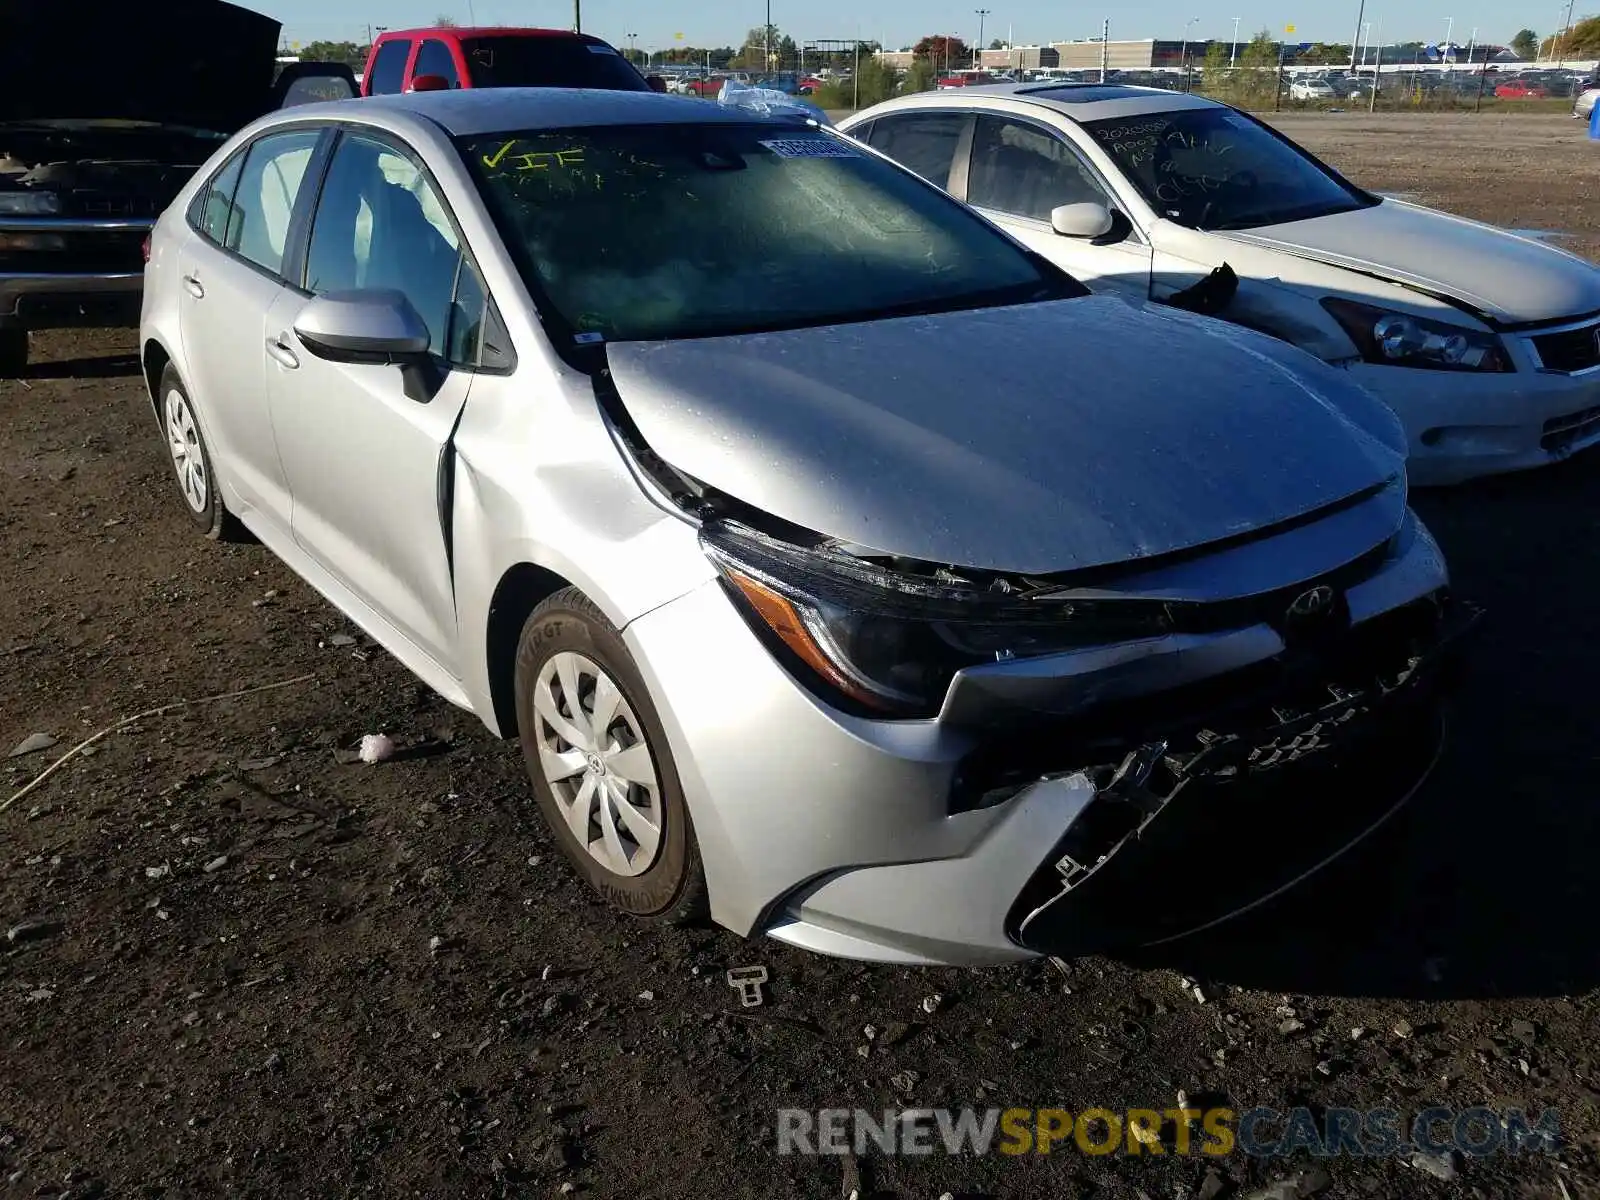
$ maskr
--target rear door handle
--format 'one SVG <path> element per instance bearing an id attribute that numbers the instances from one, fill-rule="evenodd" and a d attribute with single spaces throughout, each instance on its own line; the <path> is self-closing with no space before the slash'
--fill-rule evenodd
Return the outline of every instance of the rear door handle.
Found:
<path id="1" fill-rule="evenodd" d="M 205 294 L 205 290 L 199 279 L 190 275 L 186 275 L 182 277 L 182 282 L 186 290 L 193 296 L 198 299 L 203 298 Z"/>
<path id="2" fill-rule="evenodd" d="M 300 361 L 294 350 L 281 338 L 269 338 L 266 343 L 266 348 L 269 355 L 282 366 L 289 369 L 297 369 L 300 365 Z"/>

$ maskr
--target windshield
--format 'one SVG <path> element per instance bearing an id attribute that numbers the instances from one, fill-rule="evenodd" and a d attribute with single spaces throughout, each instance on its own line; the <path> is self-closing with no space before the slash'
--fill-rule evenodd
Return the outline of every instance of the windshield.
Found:
<path id="1" fill-rule="evenodd" d="M 1368 207 L 1378 201 L 1338 178 L 1329 168 L 1251 118 L 1228 108 L 1216 107 L 1087 122 L 1083 125 L 1156 211 L 1181 225 L 1208 230 L 1239 229 L 1277 224 Z"/>
<path id="2" fill-rule="evenodd" d="M 816 325 L 1083 294 L 1082 288 L 1032 257 L 969 210 L 909 174 L 816 127 L 769 124 L 698 123 L 510 133 L 461 140 L 461 149 L 505 238 L 534 289 L 577 342 L 668 339 Z"/>
<path id="3" fill-rule="evenodd" d="M 642 75 L 609 46 L 572 37 L 524 35 L 464 39 L 461 44 L 475 88 L 517 87 L 553 87 L 640 91 L 650 90 Z"/>

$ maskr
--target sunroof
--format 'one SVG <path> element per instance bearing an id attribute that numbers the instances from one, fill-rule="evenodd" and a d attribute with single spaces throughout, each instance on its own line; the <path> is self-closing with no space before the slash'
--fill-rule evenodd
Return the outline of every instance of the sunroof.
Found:
<path id="1" fill-rule="evenodd" d="M 1139 97 L 1143 94 L 1141 90 L 1122 85 L 1100 84 L 1063 85 L 1059 84 L 1023 89 L 1027 95 L 1040 96 L 1063 103 L 1086 103 Z"/>

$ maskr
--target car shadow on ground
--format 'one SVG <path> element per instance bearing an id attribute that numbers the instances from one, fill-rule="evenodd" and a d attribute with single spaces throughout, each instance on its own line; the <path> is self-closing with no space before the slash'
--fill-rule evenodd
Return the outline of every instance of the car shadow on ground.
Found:
<path id="1" fill-rule="evenodd" d="M 1600 720 L 1600 554 L 1600 451 L 1551 469 L 1414 495 L 1413 504 L 1447 551 L 1455 591 L 1488 610 L 1467 654 L 1467 672 L 1452 706 L 1449 742 L 1435 775 L 1402 814 L 1360 848 L 1287 896 L 1201 935 L 1127 957 L 1141 965 L 1163 965 L 1203 979 L 1279 992 L 1436 999 L 1579 995 L 1600 983 L 1600 874 L 1592 862 L 1600 837 Z M 1281 829 L 1286 838 L 1307 815 L 1290 813 Z M 1195 855 L 1203 888 L 1204 849 Z"/>
<path id="2" fill-rule="evenodd" d="M 134 352 L 81 358 L 30 363 L 19 378 L 26 380 L 100 379 L 137 376 L 141 368 L 139 356 Z"/>

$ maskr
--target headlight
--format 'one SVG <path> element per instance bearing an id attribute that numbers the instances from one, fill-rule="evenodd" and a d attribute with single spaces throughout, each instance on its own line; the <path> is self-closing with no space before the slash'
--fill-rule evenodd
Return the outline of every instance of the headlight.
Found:
<path id="1" fill-rule="evenodd" d="M 1341 325 L 1368 362 L 1416 368 L 1478 372 L 1509 372 L 1513 369 L 1498 338 L 1493 334 L 1339 299 L 1325 298 L 1321 304 Z"/>
<path id="2" fill-rule="evenodd" d="M 26 191 L 22 192 L 0 192 L 0 216 L 17 216 L 50 215 L 60 212 L 60 196 L 51 192 Z"/>
<path id="3" fill-rule="evenodd" d="M 1339 322 L 1367 362 L 1395 366 L 1412 366 L 1437 371 L 1509 371 L 1513 369 L 1500 340 L 1492 333 L 1429 320 L 1403 312 L 1393 312 L 1342 299 L 1323 299 L 1322 306 Z"/>
<path id="4" fill-rule="evenodd" d="M 756 630 L 829 690 L 878 715 L 919 718 L 937 714 L 954 673 L 968 666 L 1055 653 L 1082 647 L 1160 636 L 1174 628 L 1169 605 L 1155 601 L 1052 599 L 1048 583 L 1024 591 L 1003 579 L 967 580 L 933 567 L 925 575 L 903 572 L 823 546 L 808 548 L 773 539 L 743 525 L 719 523 L 705 526 L 700 540 Z"/>

